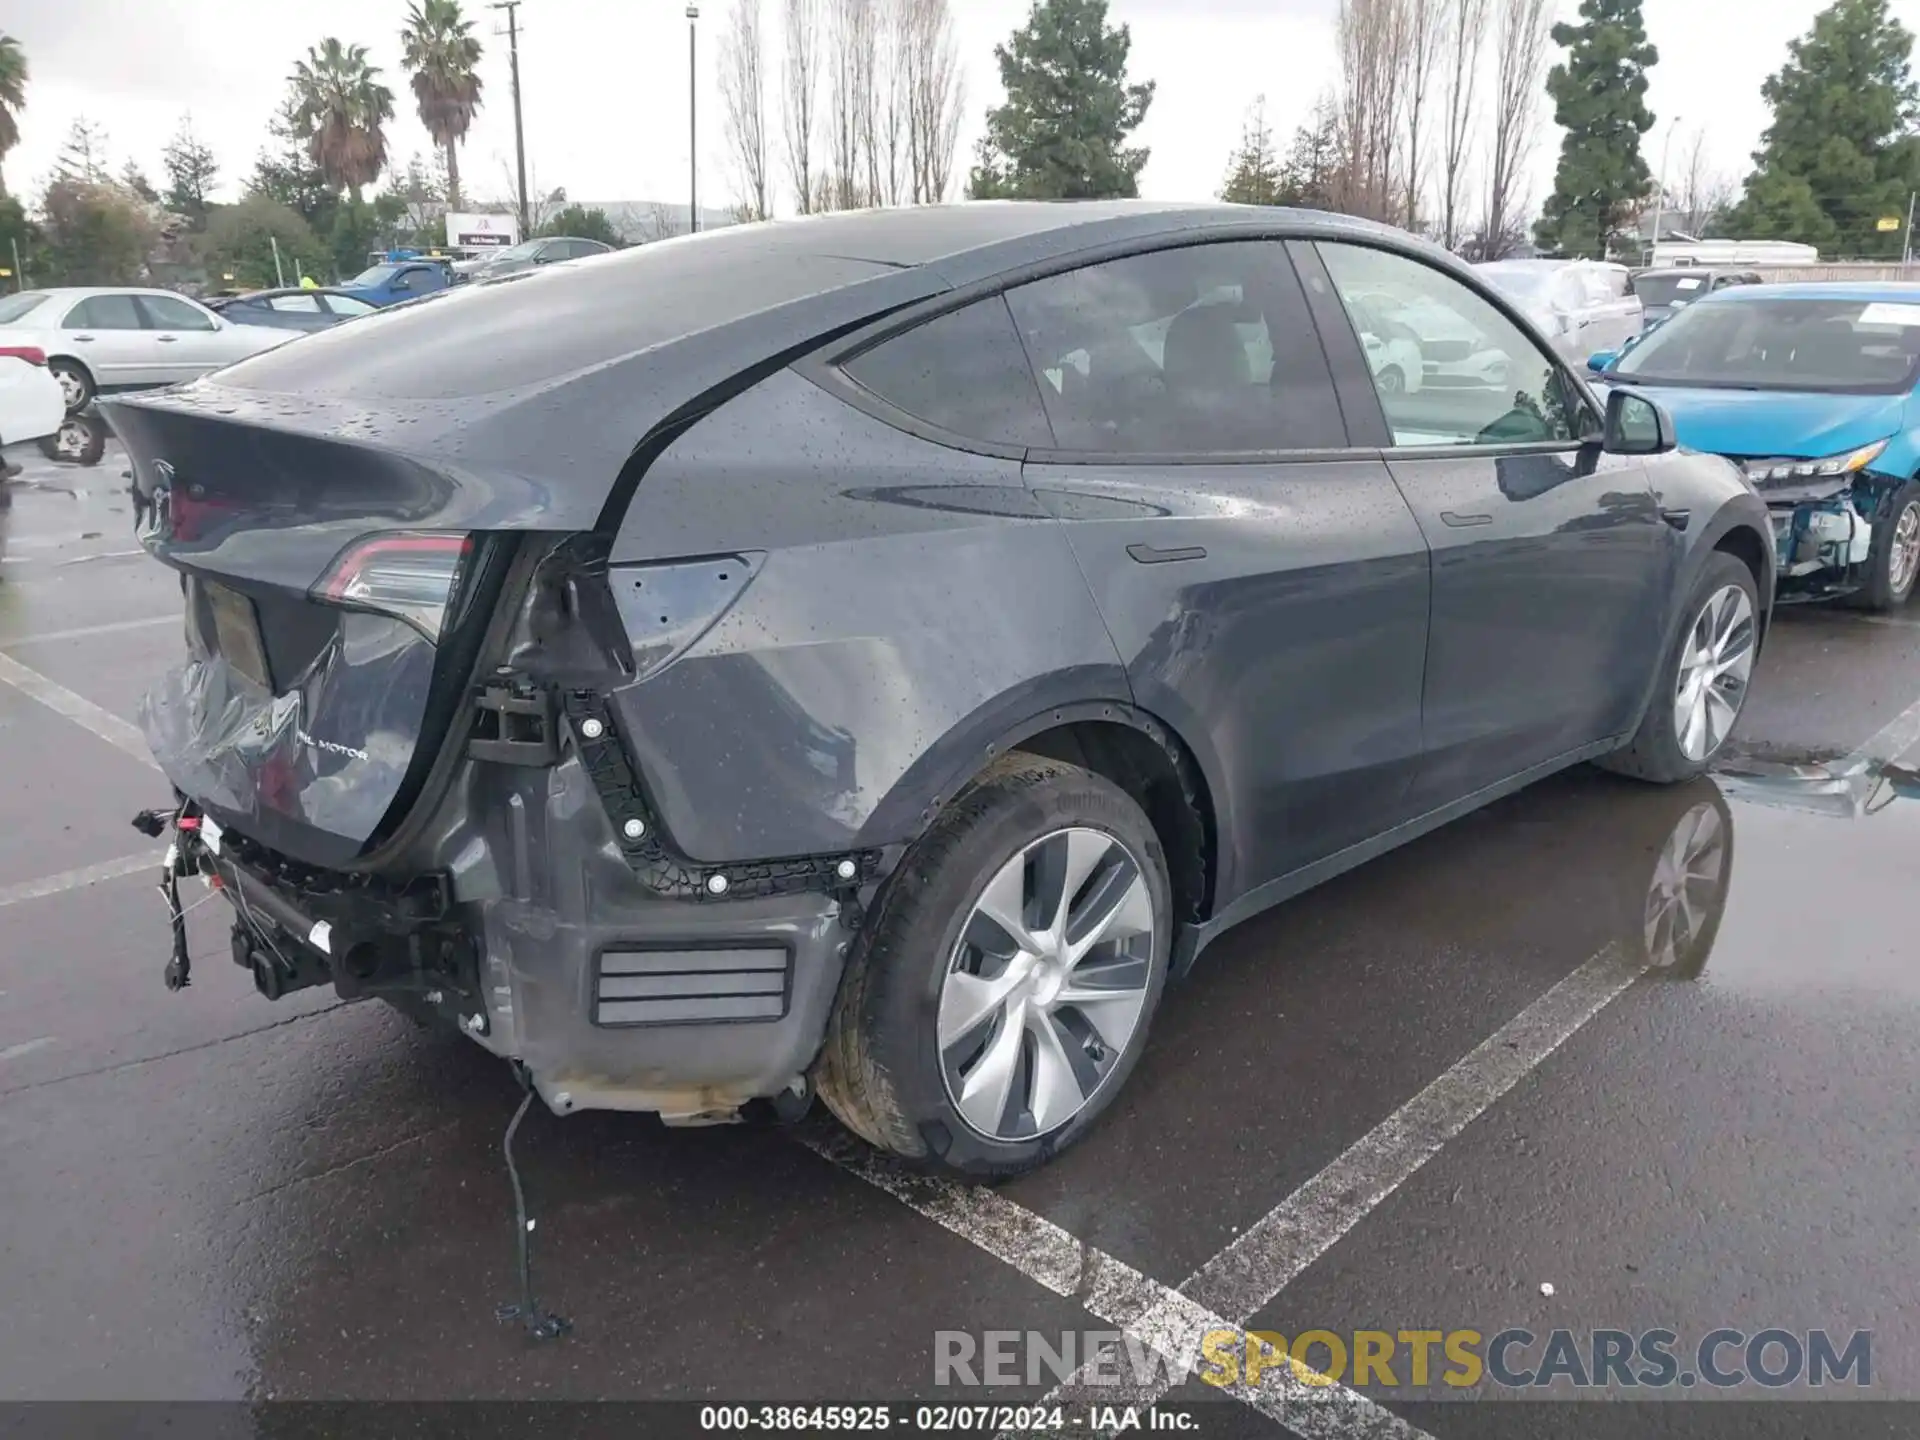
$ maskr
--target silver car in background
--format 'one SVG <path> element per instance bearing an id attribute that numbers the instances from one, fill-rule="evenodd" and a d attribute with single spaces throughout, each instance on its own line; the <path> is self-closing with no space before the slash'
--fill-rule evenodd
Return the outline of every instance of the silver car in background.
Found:
<path id="1" fill-rule="evenodd" d="M 1495 260 L 1474 266 L 1477 273 L 1521 307 L 1565 358 L 1578 365 L 1597 350 L 1618 348 L 1643 329 L 1643 303 L 1633 292 L 1626 266 L 1587 260 Z"/>
<path id="2" fill-rule="evenodd" d="M 60 384 L 69 414 L 83 409 L 98 393 L 169 385 L 187 381 L 296 338 L 298 331 L 234 324 L 187 297 L 170 291 L 129 287 L 73 288 L 30 290 L 5 297 L 0 306 L 0 344 L 34 347 L 44 354 L 48 370 Z"/>

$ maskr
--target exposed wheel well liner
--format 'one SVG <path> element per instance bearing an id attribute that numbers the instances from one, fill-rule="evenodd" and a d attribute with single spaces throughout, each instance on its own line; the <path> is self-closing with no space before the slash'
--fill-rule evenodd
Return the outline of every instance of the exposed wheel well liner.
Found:
<path id="1" fill-rule="evenodd" d="M 1181 738 L 1161 722 L 1138 711 L 1109 706 L 1126 719 L 1082 719 L 1059 724 L 1022 738 L 1012 749 L 1077 765 L 1116 783 L 1143 808 L 1159 836 L 1168 861 L 1176 914 L 1182 922 L 1199 923 L 1211 913 L 1217 838 L 1215 815 L 1201 770 Z"/>

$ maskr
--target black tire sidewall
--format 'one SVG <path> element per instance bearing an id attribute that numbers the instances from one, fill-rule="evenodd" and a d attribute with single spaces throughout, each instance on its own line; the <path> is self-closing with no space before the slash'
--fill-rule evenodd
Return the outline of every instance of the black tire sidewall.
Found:
<path id="1" fill-rule="evenodd" d="M 969 799 L 985 802 L 929 868 L 916 866 L 910 855 L 893 881 L 917 886 L 913 904 L 908 912 L 884 919 L 870 940 L 876 949 L 869 962 L 888 967 L 887 983 L 869 990 L 866 1024 L 877 1058 L 893 1079 L 899 1108 L 932 1157 L 948 1167 L 983 1177 L 1031 1170 L 1071 1143 L 1089 1128 L 1123 1088 L 1142 1051 L 1168 975 L 1173 910 L 1167 864 L 1155 832 L 1137 804 L 1117 786 L 1097 775 L 1063 766 L 1043 782 L 994 794 L 990 781 Z M 1071 825 L 1101 830 L 1121 841 L 1141 865 L 1161 924 L 1156 938 L 1145 1004 L 1124 1053 L 1091 1102 L 1068 1124 L 1042 1137 L 1012 1142 L 990 1139 L 973 1131 L 959 1115 L 946 1091 L 937 1036 L 938 998 L 959 934 L 981 889 L 1010 858 L 1045 834 Z"/>
<path id="2" fill-rule="evenodd" d="M 57 376 L 62 372 L 71 373 L 79 379 L 85 389 L 85 393 L 79 403 L 68 406 L 66 414 L 70 416 L 77 414 L 85 408 L 97 395 L 97 385 L 86 367 L 75 361 L 61 359 L 50 362 L 49 369 Z"/>
<path id="3" fill-rule="evenodd" d="M 1886 511 L 1886 517 L 1874 534 L 1866 599 L 1870 609 L 1893 609 L 1909 599 L 1920 584 L 1920 570 L 1909 580 L 1905 592 L 1895 593 L 1891 581 L 1892 545 L 1895 529 L 1902 513 L 1912 506 L 1920 505 L 1920 482 L 1908 481 L 1894 495 Z"/>
<path id="4" fill-rule="evenodd" d="M 1662 661 L 1651 707 L 1642 731 L 1642 743 L 1654 752 L 1644 757 L 1652 762 L 1653 778 L 1670 783 L 1703 774 L 1725 748 L 1725 737 L 1713 753 L 1698 762 L 1685 755 L 1679 744 L 1674 715 L 1680 659 L 1707 597 L 1732 584 L 1743 587 L 1753 608 L 1757 628 L 1762 618 L 1758 588 L 1751 572 L 1739 558 L 1723 552 L 1712 553 L 1688 593 Z"/>

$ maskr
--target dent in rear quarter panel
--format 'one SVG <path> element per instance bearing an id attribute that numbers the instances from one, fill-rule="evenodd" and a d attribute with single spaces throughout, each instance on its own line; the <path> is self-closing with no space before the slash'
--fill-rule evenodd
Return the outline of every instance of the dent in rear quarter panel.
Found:
<path id="1" fill-rule="evenodd" d="M 778 373 L 708 417 L 661 455 L 641 482 L 613 550 L 614 565 L 752 550 L 767 554 L 759 575 L 731 609 L 678 660 L 613 695 L 622 733 L 677 849 L 711 864 L 871 848 L 911 838 L 929 807 L 987 761 L 986 748 L 1026 719 L 1067 703 L 1130 698 L 1122 666 L 1059 527 L 1024 489 L 1018 462 L 955 451 L 896 431 L 791 372 Z"/>

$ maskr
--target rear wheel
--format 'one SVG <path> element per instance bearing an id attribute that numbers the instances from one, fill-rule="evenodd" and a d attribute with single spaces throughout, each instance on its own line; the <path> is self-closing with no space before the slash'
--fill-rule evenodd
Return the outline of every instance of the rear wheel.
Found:
<path id="1" fill-rule="evenodd" d="M 1903 605 L 1913 594 L 1920 571 L 1920 482 L 1909 481 L 1896 493 L 1884 520 L 1875 526 L 1867 566 L 1867 583 L 1855 598 L 1857 604 L 1869 610 L 1884 611 Z"/>
<path id="2" fill-rule="evenodd" d="M 73 414 L 84 408 L 94 397 L 96 390 L 95 381 L 86 367 L 76 360 L 62 358 L 49 361 L 48 369 L 60 385 L 68 413 Z"/>
<path id="3" fill-rule="evenodd" d="M 1658 783 L 1676 783 L 1702 774 L 1721 751 L 1747 700 L 1759 637 L 1757 586 L 1749 569 L 1732 554 L 1712 554 L 1689 594 L 1682 626 L 1663 658 L 1652 702 L 1630 746 L 1597 762 L 1606 770 Z"/>
<path id="4" fill-rule="evenodd" d="M 1064 763 L 1016 754 L 996 764 L 950 806 L 891 876 L 851 957 L 817 1072 L 819 1094 L 847 1127 L 882 1149 L 972 1177 L 1004 1176 L 1035 1168 L 1084 1133 L 1111 1101 L 1137 1060 L 1166 979 L 1171 933 L 1170 883 L 1159 840 L 1138 804 L 1110 781 Z"/>
<path id="5" fill-rule="evenodd" d="M 1375 378 L 1379 389 L 1384 394 L 1397 396 L 1405 393 L 1407 388 L 1405 376 L 1396 365 L 1388 365 L 1378 372 Z"/>

